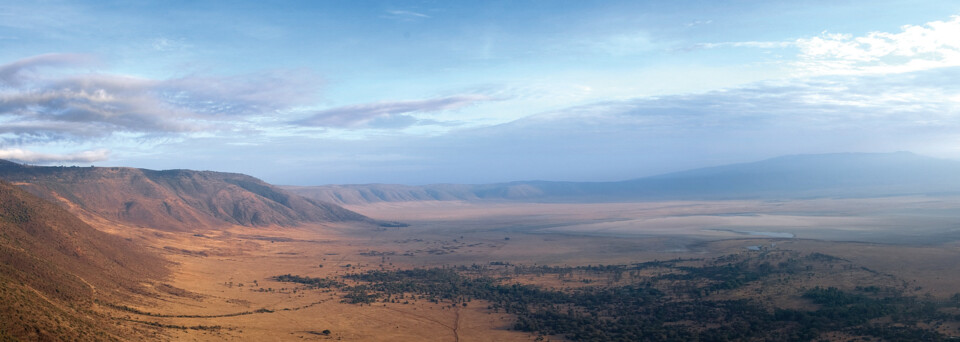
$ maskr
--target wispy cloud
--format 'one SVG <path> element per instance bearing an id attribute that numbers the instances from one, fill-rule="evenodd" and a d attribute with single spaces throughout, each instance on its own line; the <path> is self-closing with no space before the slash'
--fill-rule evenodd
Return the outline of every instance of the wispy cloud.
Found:
<path id="1" fill-rule="evenodd" d="M 235 76 L 202 76 L 198 75 L 166 80 L 158 84 L 155 89 L 163 100 L 179 107 L 187 108 L 195 113 L 208 114 L 243 115 L 271 113 L 275 111 L 310 103 L 316 99 L 322 82 L 321 78 L 308 70 L 298 69 L 296 70 L 272 70 Z"/>
<path id="2" fill-rule="evenodd" d="M 787 41 L 745 41 L 741 42 L 731 42 L 705 43 L 697 44 L 689 49 L 704 49 L 727 48 L 751 48 L 768 49 L 794 47 L 797 44 L 795 42 Z"/>
<path id="3" fill-rule="evenodd" d="M 698 26 L 709 25 L 713 23 L 713 20 L 697 20 L 695 21 L 689 22 L 684 25 L 687 27 L 694 27 Z"/>
<path id="4" fill-rule="evenodd" d="M 413 11 L 405 10 L 387 10 L 385 15 L 382 16 L 382 17 L 395 20 L 404 21 L 414 21 L 430 18 L 432 17 L 428 15 L 423 13 Z"/>
<path id="5" fill-rule="evenodd" d="M 46 164 L 49 163 L 89 163 L 107 160 L 109 156 L 109 150 L 94 150 L 65 154 L 58 154 L 42 153 L 13 148 L 14 149 L 0 149 L 0 159 L 4 159 L 28 163 Z"/>
<path id="6" fill-rule="evenodd" d="M 164 52 L 175 51 L 179 51 L 184 50 L 191 47 L 191 45 L 187 43 L 185 39 L 173 39 L 164 37 L 160 37 L 153 40 L 151 44 L 152 48 L 157 51 Z"/>
<path id="7" fill-rule="evenodd" d="M 339 107 L 319 111 L 307 118 L 292 123 L 306 126 L 349 128 L 372 127 L 404 127 L 416 124 L 419 120 L 410 114 L 417 113 L 427 113 L 454 110 L 480 102 L 495 100 L 495 98 L 486 95 L 468 94 L 421 100 L 387 101 Z"/>
<path id="8" fill-rule="evenodd" d="M 91 64 L 96 60 L 93 56 L 82 54 L 44 54 L 22 59 L 8 64 L 0 65 L 0 87 L 15 87 L 20 85 L 26 80 L 30 80 L 42 77 L 37 74 L 38 69 L 44 68 L 67 67 L 77 67 Z"/>
<path id="9" fill-rule="evenodd" d="M 816 130 L 849 129 L 875 127 L 896 127 L 900 129 L 927 127 L 934 123 L 943 128 L 960 128 L 960 105 L 950 97 L 960 91 L 960 86 L 948 80 L 955 76 L 960 78 L 960 67 L 932 71 L 925 71 L 893 76 L 829 76 L 797 80 L 759 83 L 750 86 L 698 94 L 665 96 L 624 101 L 604 102 L 571 108 L 558 112 L 541 115 L 540 120 L 574 120 L 613 122 L 636 128 L 649 129 L 675 128 L 685 130 L 716 129 L 720 130 L 741 128 L 758 129 L 772 129 L 787 128 Z"/>
<path id="10" fill-rule="evenodd" d="M 89 64 L 91 56 L 67 54 L 51 54 L 27 58 L 0 66 L 0 142 L 18 143 L 107 137 L 115 133 L 150 134 L 172 134 L 205 130 L 228 129 L 238 117 L 260 114 L 270 114 L 310 101 L 317 91 L 319 82 L 304 71 L 279 71 L 229 77 L 214 77 L 192 76 L 165 80 L 147 79 L 122 75 L 75 72 L 76 67 Z"/>
<path id="11" fill-rule="evenodd" d="M 362 143 L 347 143 L 330 135 L 294 136 L 259 146 L 235 146 L 229 153 L 250 153 L 281 161 L 291 169 L 303 170 L 302 183 L 316 182 L 316 174 L 323 173 L 327 182 L 490 182 L 523 179 L 572 180 L 620 180 L 688 168 L 756 160 L 787 154 L 851 151 L 884 152 L 903 150 L 955 159 L 960 151 L 960 82 L 960 67 L 887 75 L 836 75 L 760 83 L 720 91 L 600 102 L 557 110 L 499 125 L 482 127 L 463 127 L 446 134 L 423 136 L 368 135 Z M 190 145 L 189 150 L 208 149 L 211 156 L 221 152 L 220 146 L 205 141 Z M 288 172 L 269 163 L 256 172 L 279 175 Z M 404 156 L 403 160 L 366 158 L 361 156 L 394 156 Z M 183 157 L 170 153 L 170 159 Z M 319 149 L 315 146 L 336 147 Z"/>
<path id="12" fill-rule="evenodd" d="M 422 182 L 437 182 L 429 177 L 468 174 L 501 179 L 595 179 L 601 175 L 614 179 L 624 179 L 685 168 L 761 159 L 786 154 L 848 151 L 883 152 L 906 150 L 937 156 L 956 156 L 960 132 L 960 89 L 960 67 L 888 75 L 837 75 L 763 83 L 707 93 L 651 97 L 620 101 L 606 101 L 549 112 L 494 126 L 459 130 L 454 134 L 409 141 L 385 143 L 374 150 L 383 153 L 408 153 L 439 163 L 424 166 Z M 411 172 L 410 178 L 421 177 Z"/>
<path id="13" fill-rule="evenodd" d="M 911 148 L 921 152 L 939 153 L 960 138 L 960 103 L 954 99 L 960 92 L 960 85 L 953 80 L 960 77 L 960 67 L 891 75 L 827 76 L 787 81 L 758 83 L 750 86 L 698 94 L 665 96 L 621 101 L 600 102 L 538 115 L 486 130 L 485 135 L 506 141 L 519 137 L 545 145 L 559 144 L 563 141 L 576 141 L 582 146 L 607 146 L 609 153 L 617 154 L 616 150 L 645 149 L 649 148 L 680 154 L 692 151 L 721 151 L 732 156 L 738 148 L 757 157 L 788 153 L 817 152 L 816 148 L 851 150 Z"/>

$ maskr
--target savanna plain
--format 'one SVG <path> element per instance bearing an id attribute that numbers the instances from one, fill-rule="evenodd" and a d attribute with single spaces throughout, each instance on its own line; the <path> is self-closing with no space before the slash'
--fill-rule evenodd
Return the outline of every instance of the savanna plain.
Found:
<path id="1" fill-rule="evenodd" d="M 130 227 L 100 218 L 87 218 L 96 228 L 141 243 L 172 261 L 170 274 L 147 295 L 137 295 L 119 303 L 101 303 L 94 309 L 145 336 L 170 340 L 516 341 L 535 340 L 725 340 L 729 339 L 882 340 L 942 339 L 960 337 L 960 265 L 960 196 L 898 196 L 894 197 L 783 200 L 663 201 L 624 203 L 535 203 L 436 201 L 382 202 L 345 206 L 355 212 L 390 223 L 319 223 L 290 227 L 231 227 L 217 230 L 167 231 Z"/>

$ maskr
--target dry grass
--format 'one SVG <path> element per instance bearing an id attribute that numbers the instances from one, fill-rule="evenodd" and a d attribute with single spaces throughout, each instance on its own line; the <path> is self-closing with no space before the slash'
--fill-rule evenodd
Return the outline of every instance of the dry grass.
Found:
<path id="1" fill-rule="evenodd" d="M 323 289 L 309 289 L 270 280 L 274 276 L 287 273 L 313 277 L 330 277 L 366 270 L 497 262 L 562 265 L 611 264 L 694 257 L 709 257 L 744 251 L 746 246 L 775 244 L 786 249 L 835 255 L 871 269 L 832 278 L 829 284 L 813 279 L 802 286 L 852 286 L 894 278 L 908 281 L 905 285 L 913 294 L 945 297 L 957 292 L 959 245 L 943 238 L 953 233 L 943 227 L 951 216 L 941 213 L 958 207 L 955 199 L 909 198 L 881 199 L 774 202 L 733 201 L 596 204 L 495 204 L 481 205 L 452 202 L 386 203 L 349 208 L 374 218 L 411 223 L 409 228 L 385 228 L 347 224 L 257 228 L 234 227 L 201 233 L 161 232 L 143 228 L 100 227 L 148 244 L 176 263 L 170 276 L 153 293 L 127 305 L 145 314 L 114 308 L 101 308 L 108 315 L 169 326 L 161 329 L 166 338 L 177 340 L 302 340 L 405 341 L 480 341 L 533 340 L 536 336 L 510 330 L 511 316 L 489 313 L 480 301 L 457 309 L 420 300 L 405 304 L 356 305 L 340 303 L 340 295 Z M 776 289 L 743 288 L 741 296 L 766 295 L 786 307 L 804 307 L 805 302 L 778 295 Z M 735 231 L 791 232 L 798 238 L 772 238 L 744 235 Z M 520 281 L 549 286 L 570 286 L 550 277 L 528 277 Z M 907 233 L 897 225 L 909 221 L 924 229 Z M 874 226 L 868 242 L 848 241 Z M 921 243 L 903 243 L 901 236 L 912 233 Z M 936 215 L 916 215 L 933 211 Z M 934 245 L 929 240 L 946 241 Z"/>

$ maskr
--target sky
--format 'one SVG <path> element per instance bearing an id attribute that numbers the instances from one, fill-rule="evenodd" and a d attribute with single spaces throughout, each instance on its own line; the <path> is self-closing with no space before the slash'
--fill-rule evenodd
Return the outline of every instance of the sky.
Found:
<path id="1" fill-rule="evenodd" d="M 386 183 L 485 183 L 528 180 L 609 181 L 794 154 L 909 151 L 938 158 L 960 159 L 960 35 L 960 2 L 952 1 L 373 1 L 0 1 L 0 158 L 37 165 L 126 166 L 156 169 L 193 169 L 246 173 L 275 184 L 304 185 Z"/>

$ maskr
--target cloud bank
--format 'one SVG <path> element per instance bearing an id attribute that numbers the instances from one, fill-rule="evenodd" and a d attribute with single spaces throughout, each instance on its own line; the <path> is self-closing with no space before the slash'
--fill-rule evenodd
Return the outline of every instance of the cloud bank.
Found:
<path id="1" fill-rule="evenodd" d="M 952 80 L 960 78 L 960 66 L 890 75 L 827 76 L 755 84 L 743 87 L 697 94 L 664 96 L 617 101 L 605 101 L 544 113 L 496 126 L 459 131 L 450 135 L 394 144 L 384 143 L 376 148 L 355 153 L 401 154 L 418 161 L 416 171 L 404 175 L 414 183 L 459 182 L 492 182 L 531 179 L 560 180 L 621 180 L 703 166 L 752 161 L 789 154 L 847 152 L 889 152 L 903 150 L 934 156 L 956 156 L 960 139 L 960 84 Z M 364 169 L 376 170 L 391 167 L 395 162 L 358 166 L 343 178 L 360 177 Z M 371 172 L 364 181 L 377 182 L 377 176 Z"/>
<path id="2" fill-rule="evenodd" d="M 924 25 L 904 25 L 899 33 L 871 32 L 864 36 L 856 37 L 849 34 L 824 33 L 817 37 L 798 39 L 795 44 L 800 50 L 800 66 L 804 69 L 820 74 L 839 74 L 891 73 L 925 70 L 943 67 L 960 66 L 960 16 L 952 16 L 949 20 L 928 22 Z"/>
<path id="3" fill-rule="evenodd" d="M 112 74 L 78 72 L 77 68 L 88 65 L 93 58 L 85 55 L 69 54 L 49 54 L 22 59 L 0 67 L 0 143 L 13 144 L 61 141 L 77 141 L 93 138 L 103 138 L 119 133 L 137 135 L 159 135 L 228 129 L 235 123 L 238 117 L 274 113 L 310 101 L 318 89 L 319 81 L 302 71 L 277 71 L 230 77 L 213 77 L 191 76 L 173 79 L 159 80 Z"/>
<path id="4" fill-rule="evenodd" d="M 853 75 L 898 73 L 927 70 L 946 67 L 960 66 L 960 16 L 955 15 L 944 21 L 934 21 L 921 25 L 904 25 L 899 32 L 870 32 L 862 36 L 855 36 L 851 34 L 824 32 L 817 36 L 785 41 L 750 41 L 707 43 L 701 43 L 678 50 L 685 51 L 704 49 L 732 48 L 783 49 L 792 48 L 797 50 L 796 60 L 788 62 L 799 76 L 823 75 Z"/>
<path id="5" fill-rule="evenodd" d="M 905 132 L 912 130 L 941 129 L 960 129 L 960 85 L 954 79 L 960 78 L 960 66 L 892 75 L 826 76 L 782 81 L 764 82 L 743 87 L 698 94 L 665 96 L 619 101 L 600 102 L 543 114 L 519 121 L 513 124 L 526 126 L 549 125 L 559 122 L 574 123 L 584 129 L 599 125 L 638 132 L 668 132 L 672 134 L 715 131 L 717 135 L 730 130 L 747 130 L 751 131 L 802 130 L 828 131 L 878 129 Z"/>
<path id="6" fill-rule="evenodd" d="M 154 79 L 89 71 L 97 62 L 87 55 L 61 54 L 34 56 L 0 66 L 0 156 L 43 162 L 105 158 L 108 154 L 44 154 L 11 148 L 62 147 L 76 142 L 112 148 L 117 159 L 125 147 L 109 137 L 173 137 L 147 156 L 122 162 L 143 166 L 205 168 L 246 172 L 280 181 L 300 175 L 302 184 L 319 177 L 338 182 L 489 182 L 525 179 L 578 180 L 625 179 L 685 168 L 754 160 L 791 153 L 912 151 L 941 157 L 955 157 L 960 149 L 960 18 L 956 16 L 940 21 L 904 26 L 895 32 L 875 32 L 859 35 L 827 33 L 795 39 L 725 42 L 694 45 L 694 49 L 776 49 L 775 53 L 747 56 L 749 61 L 775 64 L 776 72 L 751 79 L 780 79 L 702 93 L 628 99 L 599 90 L 571 91 L 552 84 L 543 96 L 510 89 L 507 96 L 452 92 L 438 87 L 426 91 L 456 95 L 369 102 L 318 110 L 315 104 L 320 79 L 300 70 L 275 70 L 236 76 L 191 75 L 169 79 Z M 603 33 L 608 39 L 589 39 L 589 47 L 602 54 L 587 57 L 653 57 L 668 41 L 639 29 L 624 35 Z M 481 127 L 482 119 L 453 129 L 405 128 L 437 124 L 429 121 L 459 110 L 475 119 L 482 108 L 462 110 L 480 104 L 509 111 L 489 115 L 506 124 Z M 680 70 L 674 75 L 654 74 L 649 78 L 624 79 L 616 85 L 669 83 L 671 77 L 705 80 L 711 76 Z M 414 12 L 396 11 L 390 15 L 421 20 L 420 25 L 439 21 Z M 564 97 L 563 90 L 584 97 L 563 103 L 587 104 L 563 108 L 554 100 Z M 579 64 L 598 65 L 600 61 L 576 55 Z M 547 82 L 521 74 L 519 82 Z M 594 81 L 584 78 L 583 86 L 588 89 Z M 530 83 L 516 87 L 530 90 Z"/>
<path id="7" fill-rule="evenodd" d="M 0 159 L 4 159 L 27 163 L 47 164 L 50 163 L 89 163 L 107 160 L 109 156 L 109 151 L 105 150 L 93 150 L 67 154 L 54 154 L 40 153 L 19 149 L 0 149 Z"/>

